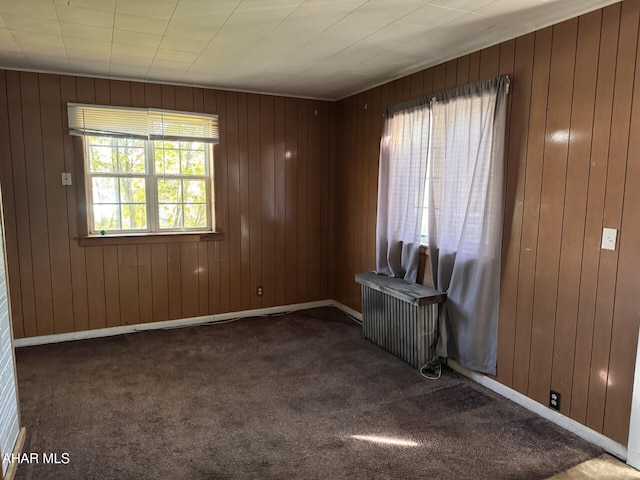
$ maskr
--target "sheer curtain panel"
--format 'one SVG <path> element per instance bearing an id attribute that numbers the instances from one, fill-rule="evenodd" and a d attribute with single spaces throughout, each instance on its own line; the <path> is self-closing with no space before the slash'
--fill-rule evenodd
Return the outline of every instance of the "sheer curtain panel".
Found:
<path id="1" fill-rule="evenodd" d="M 503 173 L 505 133 L 506 97 L 509 79 L 502 76 L 446 92 L 435 97 L 431 105 L 432 121 L 431 149 L 429 162 L 428 203 L 429 254 L 435 288 L 447 293 L 447 300 L 440 314 L 438 354 L 444 357 L 451 357 L 467 368 L 494 375 L 496 371 L 496 361 L 503 205 Z"/>
<path id="2" fill-rule="evenodd" d="M 419 252 L 430 133 L 430 118 L 428 100 L 410 105 L 404 104 L 388 111 L 386 117 L 380 150 L 377 223 L 376 260 L 376 273 L 416 282 Z"/>

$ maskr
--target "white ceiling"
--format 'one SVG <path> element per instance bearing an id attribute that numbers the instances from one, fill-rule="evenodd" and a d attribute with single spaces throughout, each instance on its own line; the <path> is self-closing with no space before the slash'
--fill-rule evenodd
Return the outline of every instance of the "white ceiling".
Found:
<path id="1" fill-rule="evenodd" d="M 409 73 L 616 2 L 608 0 L 107 0 L 0 0 L 0 67 L 204 86 L 328 99 L 337 99 Z"/>

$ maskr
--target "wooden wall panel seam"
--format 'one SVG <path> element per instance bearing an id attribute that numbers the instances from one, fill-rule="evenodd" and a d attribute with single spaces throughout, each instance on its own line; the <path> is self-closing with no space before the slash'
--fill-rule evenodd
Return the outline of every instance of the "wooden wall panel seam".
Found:
<path id="1" fill-rule="evenodd" d="M 71 269 L 71 291 L 73 307 L 73 318 L 74 330 L 89 329 L 89 314 L 86 271 L 86 257 L 85 250 L 77 245 L 75 239 L 78 235 L 77 189 L 71 188 L 66 191 L 68 219 L 67 231 Z M 61 112 L 63 131 L 67 118 L 65 106 L 67 102 L 76 100 L 77 96 L 76 80 L 72 77 L 63 76 L 60 82 L 60 96 L 62 104 Z M 77 171 L 73 146 L 70 136 L 63 134 L 63 151 L 65 171 L 73 174 Z M 76 182 L 80 179 L 76 178 Z"/>
<path id="2" fill-rule="evenodd" d="M 633 93 L 638 34 L 637 30 L 640 23 L 640 2 L 624 2 L 621 6 L 618 43 L 618 54 L 616 62 L 611 136 L 609 140 L 609 159 L 607 163 L 607 175 L 604 210 L 604 226 L 620 227 L 624 197 L 625 177 L 628 162 L 629 134 L 629 125 L 631 117 L 631 100 Z M 604 301 L 597 303 L 597 316 L 598 338 L 607 339 L 598 343 L 592 354 L 595 359 L 597 374 L 592 371 L 592 376 L 597 382 L 590 391 L 587 413 L 587 425 L 601 432 L 604 426 L 607 390 L 616 386 L 608 383 L 611 374 L 609 366 L 616 293 L 619 256 L 619 248 L 613 251 L 601 250 L 602 258 L 598 288 L 604 290 L 604 295 L 598 297 Z M 601 279 L 605 283 L 601 287 Z"/>
<path id="3" fill-rule="evenodd" d="M 527 396 L 531 396 L 530 392 L 531 386 L 531 363 L 534 338 L 535 315 L 536 283 L 535 279 L 538 271 L 537 267 L 539 255 L 539 248 L 536 248 L 533 264 L 534 265 L 533 278 L 531 324 L 531 331 L 529 348 L 528 365 L 527 372 L 528 370 Z M 544 184 L 544 164 L 546 144 L 543 140 L 541 152 L 541 163 L 540 172 L 541 178 L 537 196 L 538 206 L 536 233 L 536 238 L 535 242 L 536 246 L 540 245 L 540 206 Z M 546 90 L 546 103 L 544 125 L 542 129 L 546 134 L 547 129 L 549 102 L 549 87 L 551 75 L 551 53 L 546 68 L 548 68 Z M 551 28 L 550 52 L 553 52 L 553 28 Z"/>
<path id="4" fill-rule="evenodd" d="M 562 393 L 561 412 L 570 416 L 571 398 L 573 388 L 574 362 L 578 330 L 578 309 L 580 294 L 580 279 L 582 271 L 582 264 L 581 260 L 584 249 L 587 189 L 590 169 L 591 141 L 582 140 L 585 125 L 589 125 L 589 139 L 593 131 L 595 101 L 589 102 L 588 97 L 595 98 L 597 63 L 591 62 L 591 52 L 595 48 L 589 43 L 585 46 L 580 42 L 596 42 L 595 50 L 599 50 L 599 35 L 601 23 L 601 15 L 597 12 L 580 19 L 576 41 L 576 58 L 570 129 L 571 137 L 577 131 L 578 139 L 569 143 L 569 156 L 563 225 L 563 231 L 559 269 L 559 281 L 557 314 L 561 319 L 566 318 L 565 324 L 556 325 L 556 333 L 554 339 L 554 354 L 552 366 L 551 388 Z M 593 35 L 587 27 L 595 30 L 595 22 L 591 23 L 591 19 L 598 20 L 597 35 Z"/>
<path id="5" fill-rule="evenodd" d="M 17 234 L 17 223 L 15 211 L 16 200 L 13 182 L 2 183 L 3 214 L 5 219 L 5 230 L 7 255 L 7 275 L 11 297 L 18 300 L 12 304 L 12 320 L 14 334 L 17 338 L 24 336 L 24 321 L 23 316 L 21 280 Z M 9 127 L 8 87 L 6 72 L 2 71 L 0 75 L 0 147 L 4 150 L 0 157 L 0 167 L 4 178 L 13 179 L 12 150 Z"/>
<path id="6" fill-rule="evenodd" d="M 53 308 L 49 253 L 48 230 L 46 226 L 47 208 L 41 200 L 46 197 L 44 174 L 43 153 L 40 113 L 40 98 L 38 84 L 38 74 L 20 72 L 20 76 L 22 97 L 21 102 L 23 114 L 22 119 L 23 135 L 25 130 L 29 132 L 31 138 L 25 139 L 26 179 L 28 210 L 28 220 L 32 235 L 31 250 L 36 318 L 36 328 L 39 335 L 54 333 L 53 314 Z"/>
<path id="7" fill-rule="evenodd" d="M 535 360 L 530 371 L 530 396 L 542 403 L 547 400 L 550 386 L 553 356 L 553 349 L 557 318 L 557 297 L 559 274 L 560 248 L 562 243 L 562 230 L 564 207 L 566 200 L 566 178 L 568 154 L 568 141 L 559 141 L 554 137 L 565 134 L 570 127 L 573 90 L 573 76 L 575 72 L 575 49 L 577 34 L 577 20 L 573 19 L 553 27 L 548 100 L 543 156 L 542 185 L 540 204 L 539 236 L 544 240 L 538 242 L 533 306 L 534 332 L 532 339 L 532 356 Z"/>
<path id="8" fill-rule="evenodd" d="M 551 55 L 551 42 L 552 30 L 548 28 L 534 34 L 532 74 L 532 84 L 527 142 L 525 189 L 523 196 L 523 231 L 521 239 L 527 246 L 527 239 L 531 244 L 520 251 L 520 265 L 525 264 L 526 276 L 520 268 L 518 291 L 529 290 L 527 297 L 523 298 L 519 295 L 517 308 L 518 322 L 525 316 L 525 336 L 523 341 L 522 362 L 524 368 L 516 369 L 515 373 L 520 373 L 523 377 L 514 376 L 514 388 L 527 395 L 529 388 L 529 376 L 531 360 L 531 344 L 533 337 L 533 306 L 535 295 L 535 276 L 537 260 L 537 248 L 539 237 L 540 198 L 542 187 L 544 136 L 546 129 L 546 109 L 548 105 L 548 86 Z M 542 136 L 542 145 L 537 139 Z M 520 350 L 516 350 L 516 360 Z"/>
<path id="9" fill-rule="evenodd" d="M 514 284 L 515 289 L 514 304 L 514 340 L 512 348 L 511 358 L 513 359 L 512 374 L 510 382 L 510 386 L 515 389 L 514 384 L 515 380 L 514 378 L 516 353 L 519 319 L 517 312 L 518 312 L 519 299 L 520 269 L 521 258 L 520 253 L 522 249 L 522 241 L 524 209 L 524 204 L 520 208 L 520 222 L 518 232 L 518 248 L 516 252 L 516 278 Z M 524 118 L 523 123 L 526 123 L 526 132 L 521 145 L 522 151 L 521 159 L 525 165 L 521 165 L 522 175 L 522 199 L 526 190 L 527 177 L 526 160 L 528 153 L 528 137 L 530 129 L 530 111 L 533 92 L 531 84 L 529 82 L 528 96 L 522 101 L 526 101 L 526 110 L 520 118 Z M 535 43 L 534 36 L 532 34 L 523 38 L 532 40 L 531 67 L 531 76 L 528 80 L 531 81 L 533 76 L 533 62 L 535 55 Z M 518 51 L 518 45 L 523 43 L 521 39 L 520 42 L 516 41 L 515 53 Z M 514 72 L 517 67 L 518 62 L 514 62 Z M 525 203 L 522 200 L 521 204 Z"/>
<path id="10" fill-rule="evenodd" d="M 613 77 L 608 78 L 607 71 L 615 69 L 615 59 L 617 55 L 617 42 L 609 42 L 604 33 L 611 29 L 610 35 L 618 37 L 619 18 L 614 8 L 608 8 L 602 11 L 597 72 L 592 142 L 591 143 L 591 163 L 587 191 L 588 191 L 584 239 L 585 247 L 583 252 L 578 315 L 577 338 L 574 364 L 584 368 L 574 369 L 570 414 L 572 419 L 585 423 L 586 417 L 591 365 L 591 352 L 593 348 L 593 339 L 595 320 L 595 299 L 597 292 L 597 279 L 600 259 L 600 255 L 594 255 L 594 250 L 599 251 L 599 236 L 602 225 L 602 208 L 599 204 L 604 195 L 596 195 L 604 190 L 602 179 L 606 173 L 602 171 L 602 162 L 598 162 L 598 157 L 604 154 L 598 146 L 603 143 L 597 133 L 605 128 L 604 136 L 607 140 L 610 134 L 611 116 L 611 103 L 613 95 Z M 615 23 L 608 18 L 612 15 L 616 17 Z M 606 48 L 615 48 L 613 53 Z M 580 348 L 587 343 L 589 348 Z M 608 62 L 613 62 L 610 66 Z"/>
<path id="11" fill-rule="evenodd" d="M 514 168 L 510 161 L 512 108 L 514 93 L 507 96 L 505 135 L 506 139 L 504 147 L 504 183 L 503 192 L 504 216 L 501 257 L 501 278 L 504 278 L 510 258 L 508 257 L 512 227 L 515 213 L 515 186 L 517 182 L 512 181 Z M 498 342 L 497 355 L 497 367 L 496 378 L 504 384 L 510 387 L 512 384 L 513 358 L 508 356 L 515 339 L 515 321 L 509 321 L 513 312 L 504 313 L 506 297 L 500 293 L 498 327 L 502 340 Z M 499 70 L 501 74 L 510 74 L 513 82 L 515 66 L 515 40 L 500 45 L 500 51 Z M 465 84 L 465 76 L 468 76 L 468 56 L 458 60 L 458 69 L 456 82 L 458 86 Z M 501 284 L 501 291 L 505 288 Z"/>

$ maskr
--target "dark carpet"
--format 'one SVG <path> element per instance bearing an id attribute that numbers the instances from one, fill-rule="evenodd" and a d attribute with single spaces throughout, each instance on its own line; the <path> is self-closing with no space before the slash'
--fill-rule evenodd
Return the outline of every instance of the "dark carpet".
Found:
<path id="1" fill-rule="evenodd" d="M 17 479 L 371 479 L 543 479 L 601 453 L 596 447 L 466 379 L 448 371 L 438 381 L 423 379 L 415 369 L 361 338 L 361 330 L 339 311 L 328 307 L 281 316 L 244 319 L 234 323 L 159 331 L 17 349 L 17 364 L 22 421 L 28 432 L 24 452 L 69 454 L 68 464 L 21 464 Z M 372 435 L 417 441 L 418 446 L 385 445 L 356 439 L 351 435 Z"/>

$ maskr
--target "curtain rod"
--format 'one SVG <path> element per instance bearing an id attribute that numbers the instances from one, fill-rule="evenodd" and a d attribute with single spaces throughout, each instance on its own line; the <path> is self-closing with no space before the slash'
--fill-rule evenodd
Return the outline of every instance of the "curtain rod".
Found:
<path id="1" fill-rule="evenodd" d="M 505 94 L 509 94 L 511 78 L 508 74 L 498 75 L 498 76 L 486 79 L 441 91 L 398 103 L 387 108 L 383 116 L 387 116 L 401 111 L 429 104 L 434 101 L 440 98 L 446 98 L 455 97 L 460 95 L 472 87 L 481 87 L 494 82 L 505 82 Z"/>

